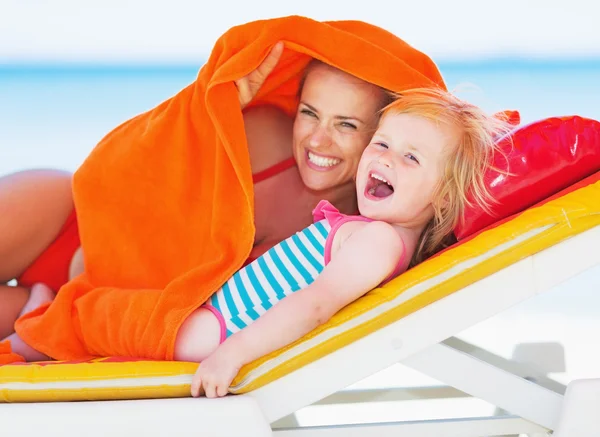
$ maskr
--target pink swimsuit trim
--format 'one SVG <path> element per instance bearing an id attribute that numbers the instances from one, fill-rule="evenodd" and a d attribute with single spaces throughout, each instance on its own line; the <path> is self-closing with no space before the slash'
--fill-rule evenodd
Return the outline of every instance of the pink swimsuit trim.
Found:
<path id="1" fill-rule="evenodd" d="M 354 221 L 371 222 L 374 220 L 360 215 L 351 216 L 340 213 L 329 201 L 321 200 L 313 211 L 314 222 L 327 219 L 331 227 L 330 233 L 328 235 L 325 243 L 324 258 L 325 266 L 331 261 L 331 252 L 334 239 L 336 233 L 343 224 Z M 406 252 L 403 240 L 401 239 L 403 247 L 402 255 L 395 269 L 382 283 L 382 285 L 388 282 L 397 276 L 401 272 L 406 253 Z"/>
<path id="2" fill-rule="evenodd" d="M 213 306 L 208 304 L 206 304 L 201 307 L 208 310 L 213 313 L 219 322 L 220 326 L 220 344 L 221 344 L 226 340 L 227 336 L 227 330 L 226 323 L 222 314 L 221 314 L 219 310 Z"/>

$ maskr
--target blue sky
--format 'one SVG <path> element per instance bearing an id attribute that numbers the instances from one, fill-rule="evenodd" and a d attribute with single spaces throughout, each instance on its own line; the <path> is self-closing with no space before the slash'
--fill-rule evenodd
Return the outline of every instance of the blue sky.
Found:
<path id="1" fill-rule="evenodd" d="M 337 19 L 362 19 L 387 29 L 439 60 L 506 56 L 600 58 L 600 32 L 597 28 L 597 18 L 600 14 L 600 3 L 592 0 L 507 0 L 492 2 L 488 0 L 432 0 L 428 1 L 384 0 L 345 1 L 305 0 L 300 2 L 265 0 L 238 1 L 212 0 L 208 3 L 200 0 L 89 0 L 2 0 L 0 20 L 0 62 L 60 61 L 103 62 L 192 62 L 205 58 L 216 39 L 231 26 L 257 19 L 296 14 L 320 20 Z"/>

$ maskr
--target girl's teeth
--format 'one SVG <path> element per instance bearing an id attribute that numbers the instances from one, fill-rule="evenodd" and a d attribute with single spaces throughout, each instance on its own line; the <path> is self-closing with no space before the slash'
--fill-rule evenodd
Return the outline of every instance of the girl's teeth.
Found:
<path id="1" fill-rule="evenodd" d="M 387 184 L 388 184 L 388 181 L 382 177 L 376 174 L 370 174 L 371 178 L 379 180 Z"/>
<path id="2" fill-rule="evenodd" d="M 330 167 L 335 165 L 339 163 L 340 159 L 333 158 L 329 158 L 318 156 L 310 152 L 308 152 L 308 157 L 309 159 L 312 163 L 321 167 Z"/>

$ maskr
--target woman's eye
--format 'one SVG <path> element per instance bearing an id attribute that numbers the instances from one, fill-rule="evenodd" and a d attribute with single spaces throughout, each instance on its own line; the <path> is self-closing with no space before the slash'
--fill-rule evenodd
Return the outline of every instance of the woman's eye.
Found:
<path id="1" fill-rule="evenodd" d="M 305 108 L 300 110 L 301 113 L 307 115 L 311 117 L 316 117 L 316 114 L 312 111 L 308 109 Z"/>
<path id="2" fill-rule="evenodd" d="M 405 155 L 407 158 L 413 161 L 418 164 L 419 164 L 419 160 L 412 154 L 408 153 L 410 154 Z"/>
<path id="3" fill-rule="evenodd" d="M 348 122 L 347 122 L 342 122 L 340 125 L 345 128 L 353 129 L 354 130 L 358 128 L 353 124 Z"/>

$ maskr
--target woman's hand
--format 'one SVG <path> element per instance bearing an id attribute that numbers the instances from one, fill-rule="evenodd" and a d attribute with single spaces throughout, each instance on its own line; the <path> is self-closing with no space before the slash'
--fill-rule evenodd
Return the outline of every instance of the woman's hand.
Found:
<path id="1" fill-rule="evenodd" d="M 228 348 L 221 345 L 207 358 L 201 362 L 193 378 L 191 388 L 191 393 L 193 397 L 198 397 L 203 393 L 207 398 L 212 398 L 225 396 L 231 383 L 241 368 L 241 364 L 237 358 L 237 354 L 228 352 Z"/>
<path id="2" fill-rule="evenodd" d="M 238 92 L 241 108 L 244 109 L 256 95 L 266 79 L 276 66 L 283 52 L 284 45 L 281 41 L 274 45 L 270 52 L 262 63 L 253 71 L 246 76 L 235 81 Z"/>

